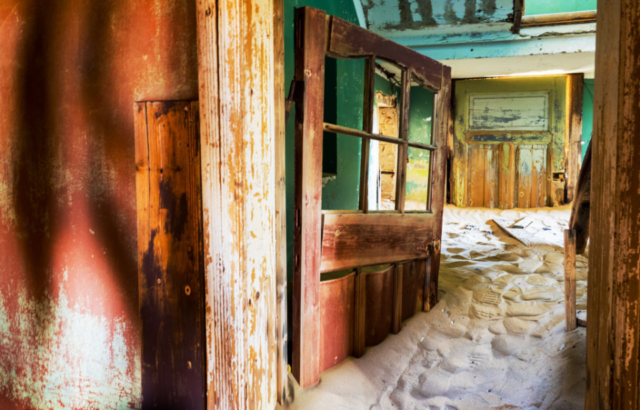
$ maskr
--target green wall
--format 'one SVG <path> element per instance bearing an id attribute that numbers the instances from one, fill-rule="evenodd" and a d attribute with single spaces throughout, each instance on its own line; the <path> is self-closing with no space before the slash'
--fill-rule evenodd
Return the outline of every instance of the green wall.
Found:
<path id="1" fill-rule="evenodd" d="M 584 142 L 582 146 L 582 153 L 583 159 L 592 136 L 593 128 L 593 113 L 594 103 L 593 99 L 594 95 L 594 79 L 584 79 L 583 98 L 583 111 L 582 134 L 582 141 Z"/>
<path id="2" fill-rule="evenodd" d="M 527 0 L 525 4 L 525 15 L 535 15 L 557 13 L 596 10 L 597 8 L 597 0 Z"/>

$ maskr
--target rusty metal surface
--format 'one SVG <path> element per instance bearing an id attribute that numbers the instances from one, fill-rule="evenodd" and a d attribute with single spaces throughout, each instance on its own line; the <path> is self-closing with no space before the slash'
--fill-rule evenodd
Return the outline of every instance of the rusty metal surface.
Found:
<path id="1" fill-rule="evenodd" d="M 140 378 L 140 348 L 136 240 L 136 193 L 135 188 L 133 102 L 146 99 L 197 99 L 195 3 L 185 0 L 83 2 L 74 0 L 41 2 L 8 0 L 0 3 L 0 184 L 0 396 L 0 408 L 7 410 L 30 408 L 80 408 L 84 409 L 139 408 L 141 403 Z"/>
<path id="2" fill-rule="evenodd" d="M 320 282 L 320 289 L 320 359 L 320 373 L 340 363 L 353 353 L 354 332 L 355 294 L 355 271 L 341 278 Z"/>
<path id="3" fill-rule="evenodd" d="M 393 302 L 393 295 L 394 285 L 393 281 L 394 267 L 393 265 L 388 268 L 380 271 L 370 272 L 366 273 L 365 332 L 365 346 L 374 346 L 381 343 L 392 330 Z"/>

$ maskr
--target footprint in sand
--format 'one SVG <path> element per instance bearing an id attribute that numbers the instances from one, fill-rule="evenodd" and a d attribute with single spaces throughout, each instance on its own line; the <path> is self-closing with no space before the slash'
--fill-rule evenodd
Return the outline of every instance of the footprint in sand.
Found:
<path id="1" fill-rule="evenodd" d="M 477 302 L 497 306 L 502 302 L 502 298 L 500 294 L 489 288 L 483 289 L 478 289 L 473 292 L 473 299 Z"/>
<path id="2" fill-rule="evenodd" d="M 504 309 L 499 306 L 491 305 L 486 305 L 477 303 L 473 303 L 469 309 L 469 316 L 473 318 L 480 319 L 486 319 L 490 320 L 499 318 L 504 317 Z"/>
<path id="3" fill-rule="evenodd" d="M 453 233 L 447 233 L 448 237 L 452 239 L 455 239 L 459 237 L 460 235 L 461 234 Z"/>

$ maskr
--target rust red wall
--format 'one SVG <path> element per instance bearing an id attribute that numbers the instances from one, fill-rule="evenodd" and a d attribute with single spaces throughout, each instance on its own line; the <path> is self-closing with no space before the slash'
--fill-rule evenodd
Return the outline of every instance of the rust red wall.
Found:
<path id="1" fill-rule="evenodd" d="M 133 102 L 139 100 L 197 99 L 195 4 L 194 0 L 168 0 L 30 1 L 2 0 L 0 4 L 0 406 L 4 410 L 35 408 L 107 409 L 140 407 L 140 344 L 137 277 Z"/>

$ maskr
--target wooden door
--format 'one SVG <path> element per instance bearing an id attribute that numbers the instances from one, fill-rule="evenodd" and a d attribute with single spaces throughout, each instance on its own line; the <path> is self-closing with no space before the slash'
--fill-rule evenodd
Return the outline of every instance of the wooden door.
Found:
<path id="1" fill-rule="evenodd" d="M 204 337 L 204 278 L 200 165 L 198 101 L 165 101 L 161 102 L 140 102 L 135 104 L 136 175 L 138 234 L 138 276 L 140 303 L 142 352 L 142 409 L 181 409 L 196 410 L 205 408 Z"/>
<path id="2" fill-rule="evenodd" d="M 357 26 L 313 8 L 304 7 L 297 10 L 296 27 L 296 90 L 304 90 L 296 95 L 296 146 L 294 212 L 293 347 L 293 374 L 303 388 L 316 383 L 320 373 L 328 364 L 335 364 L 321 349 L 339 352 L 339 357 L 351 349 L 356 356 L 363 354 L 366 343 L 378 343 L 391 331 L 399 330 L 404 306 L 416 306 L 418 301 L 402 301 L 403 294 L 413 298 L 422 297 L 420 305 L 427 310 L 435 304 L 440 255 L 447 134 L 451 102 L 451 69 L 432 59 Z M 322 169 L 323 131 L 361 140 L 358 210 L 322 211 Z M 332 123 L 323 116 L 326 57 L 349 60 L 362 59 L 364 68 L 363 122 L 358 129 Z M 392 210 L 371 210 L 368 203 L 369 144 L 372 139 L 393 146 L 397 154 L 397 181 Z M 373 124 L 376 72 L 383 64 L 390 64 L 400 90 L 400 108 L 397 112 L 399 127 L 373 133 Z M 354 285 L 353 339 L 349 329 L 323 329 L 322 326 L 350 326 L 351 299 L 347 297 L 332 299 L 343 307 L 322 305 L 328 300 L 323 288 L 339 286 L 335 281 L 321 281 L 321 274 L 356 270 Z M 402 284 L 403 277 L 395 267 L 395 263 L 416 260 L 415 278 L 423 278 L 423 292 L 408 292 Z M 392 265 L 380 271 L 370 272 L 363 268 L 379 264 Z M 330 316 L 340 318 L 329 324 L 322 319 Z M 332 340 L 323 339 L 333 334 L 342 335 Z M 410 117 L 417 126 L 410 126 Z"/>
<path id="3" fill-rule="evenodd" d="M 574 169 L 580 165 L 574 156 L 579 155 L 575 149 L 569 150 L 582 135 L 578 126 L 581 114 L 576 108 L 582 95 L 577 84 L 581 82 L 581 75 L 457 81 L 456 86 L 456 106 L 452 179 L 452 202 L 459 206 L 509 209 L 514 207 L 527 208 L 562 205 L 571 196 L 569 191 L 576 185 L 570 182 L 578 176 Z"/>

